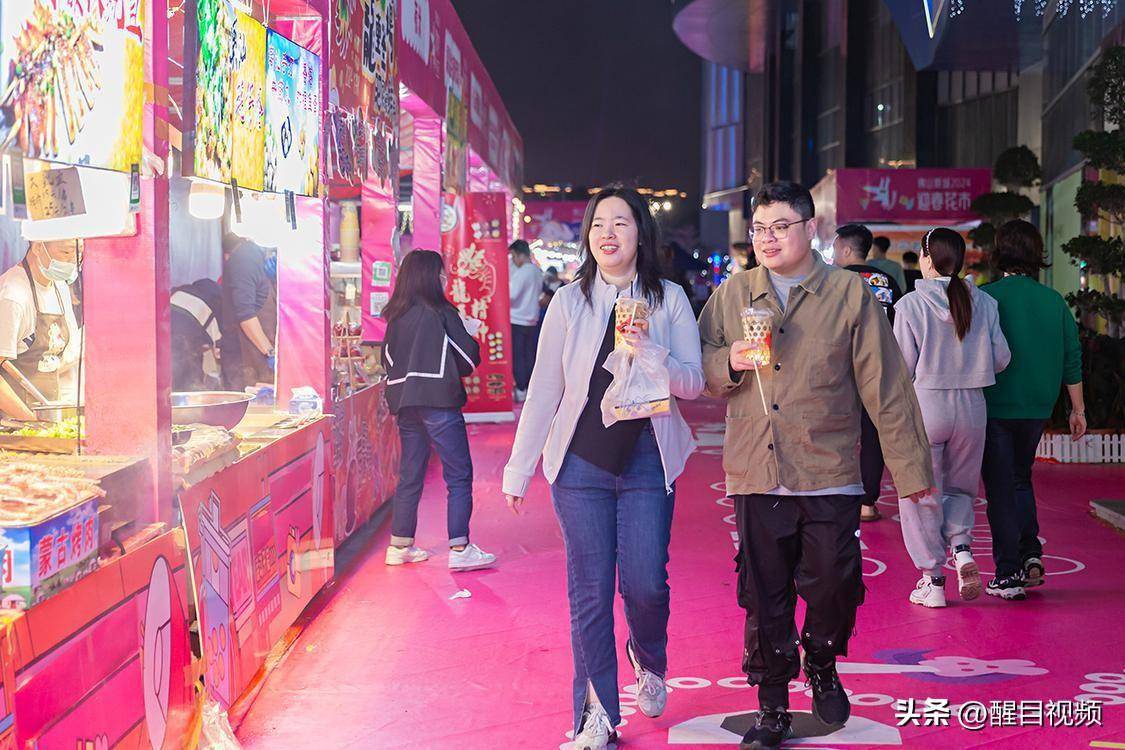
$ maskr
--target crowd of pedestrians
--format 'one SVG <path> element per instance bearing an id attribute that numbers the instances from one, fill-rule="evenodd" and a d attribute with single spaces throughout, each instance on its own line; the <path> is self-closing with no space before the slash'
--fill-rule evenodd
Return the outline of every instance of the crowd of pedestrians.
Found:
<path id="1" fill-rule="evenodd" d="M 876 520 L 885 468 L 895 484 L 904 544 L 921 577 L 904 602 L 935 608 L 947 606 L 946 570 L 955 575 L 960 600 L 986 594 L 1015 601 L 1046 580 L 1031 478 L 1035 448 L 1065 383 L 1074 438 L 1086 432 L 1076 321 L 1060 295 L 1036 280 L 1044 265 L 1042 238 L 1028 222 L 1012 221 L 998 229 L 993 263 L 1003 278 L 980 288 L 961 277 L 967 248 L 960 233 L 939 226 L 921 234 L 904 267 L 887 257 L 889 242 L 857 224 L 837 227 L 829 265 L 814 248 L 819 228 L 812 197 L 803 186 L 784 182 L 765 185 L 752 200 L 752 228 L 739 269 L 715 290 L 696 321 L 683 288 L 661 277 L 659 227 L 643 197 L 627 188 L 606 188 L 591 198 L 581 227 L 581 264 L 572 283 L 563 285 L 555 268 L 541 274 L 524 242 L 512 244 L 509 272 L 516 399 L 524 402 L 502 486 L 506 504 L 519 516 L 540 461 L 565 544 L 574 670 L 572 690 L 575 746 L 580 750 L 614 747 L 620 718 L 613 608 L 617 584 L 629 632 L 623 650 L 636 675 L 638 708 L 646 717 L 665 710 L 670 592 L 667 568 L 676 484 L 696 444 L 676 401 L 708 396 L 727 402 L 723 467 L 726 490 L 734 502 L 740 544 L 734 563 L 738 603 L 746 612 L 742 670 L 758 689 L 759 711 L 742 747 L 775 748 L 792 735 L 788 683 L 803 671 L 812 689 L 814 716 L 827 725 L 843 725 L 851 707 L 838 673 L 865 591 L 861 574 L 860 523 Z M 382 358 L 388 374 L 386 394 L 403 442 L 401 478 L 394 496 L 389 565 L 423 562 L 429 555 L 414 544 L 417 510 L 431 447 L 438 452 L 448 490 L 449 568 L 468 571 L 495 564 L 495 557 L 470 542 L 473 469 L 462 409 L 467 400 L 461 380 L 480 363 L 476 321 L 463 319 L 445 296 L 441 256 L 421 249 L 406 256 L 386 314 L 389 324 Z M 660 352 L 668 406 L 636 418 L 609 419 L 602 403 L 614 380 L 607 363 L 619 346 Z M 973 506 L 983 477 L 997 575 L 985 584 L 972 553 Z M 619 326 L 617 310 L 640 300 L 648 313 Z M 798 596 L 807 603 L 804 622 L 794 622 Z"/>

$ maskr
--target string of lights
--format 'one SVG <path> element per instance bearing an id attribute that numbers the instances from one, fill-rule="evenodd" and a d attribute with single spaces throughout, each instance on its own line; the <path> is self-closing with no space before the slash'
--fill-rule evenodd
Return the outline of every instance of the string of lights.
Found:
<path id="1" fill-rule="evenodd" d="M 1117 0 L 1078 0 L 1078 8 L 1081 16 L 1084 20 L 1100 5 L 1103 17 L 1107 17 L 1112 11 Z M 955 18 L 965 13 L 965 0 L 952 0 L 949 7 L 950 18 Z M 1066 16 L 1074 5 L 1076 0 L 1056 0 L 1056 13 L 1061 16 Z M 1050 5 L 1050 0 L 1034 0 L 1034 9 L 1036 16 L 1042 17 Z M 1022 18 L 1024 0 L 1013 0 L 1013 11 L 1017 21 Z"/>

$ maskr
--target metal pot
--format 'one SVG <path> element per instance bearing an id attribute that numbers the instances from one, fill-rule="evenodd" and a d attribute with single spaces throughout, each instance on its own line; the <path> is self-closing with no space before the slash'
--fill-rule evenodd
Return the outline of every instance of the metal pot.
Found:
<path id="1" fill-rule="evenodd" d="M 77 406 L 73 404 L 47 403 L 37 405 L 30 407 L 36 416 L 36 421 L 56 423 L 79 416 L 82 410 Z"/>
<path id="2" fill-rule="evenodd" d="M 219 391 L 205 391 L 203 392 L 176 392 L 172 394 L 172 413 L 173 423 L 178 425 L 203 424 L 220 427 L 230 430 L 234 428 L 244 417 L 250 402 L 254 397 L 246 393 Z"/>

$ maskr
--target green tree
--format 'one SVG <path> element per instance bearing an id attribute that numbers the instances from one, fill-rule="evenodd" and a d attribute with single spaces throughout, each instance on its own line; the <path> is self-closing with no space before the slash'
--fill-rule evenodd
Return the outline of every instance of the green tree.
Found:
<path id="1" fill-rule="evenodd" d="M 1005 150 L 998 156 L 993 169 L 993 176 L 1005 189 L 1000 192 L 990 192 L 977 197 L 972 203 L 971 210 L 985 218 L 979 226 L 970 231 L 969 236 L 974 245 L 984 251 L 985 260 L 973 266 L 971 270 L 981 272 L 989 270 L 989 261 L 997 227 L 1010 220 L 1027 216 L 1035 207 L 1034 202 L 1019 191 L 1036 186 L 1041 182 L 1041 169 L 1036 155 L 1027 146 L 1017 146 Z"/>
<path id="2" fill-rule="evenodd" d="M 1094 107 L 1101 111 L 1103 123 L 1114 129 L 1085 131 L 1074 138 L 1074 147 L 1087 159 L 1088 175 L 1097 175 L 1098 179 L 1084 181 L 1076 196 L 1075 205 L 1091 232 L 1069 240 L 1061 248 L 1083 272 L 1087 287 L 1068 295 L 1067 300 L 1075 310 L 1082 325 L 1084 379 L 1091 427 L 1125 428 L 1125 339 L 1125 297 L 1122 293 L 1122 279 L 1125 273 L 1125 185 L 1121 182 L 1125 171 L 1125 71 L 1125 47 L 1119 45 L 1107 50 L 1092 68 L 1087 90 Z M 1088 288 L 1091 278 L 1099 279 L 1098 288 Z"/>

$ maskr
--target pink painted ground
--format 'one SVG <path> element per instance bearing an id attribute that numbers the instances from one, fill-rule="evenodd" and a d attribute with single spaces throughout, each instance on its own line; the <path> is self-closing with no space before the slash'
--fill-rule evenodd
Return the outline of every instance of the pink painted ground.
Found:
<path id="1" fill-rule="evenodd" d="M 562 542 L 542 478 L 533 485 L 525 517 L 513 518 L 503 506 L 498 484 L 513 430 L 511 426 L 470 427 L 476 470 L 477 507 L 473 540 L 501 557 L 496 570 L 452 576 L 444 566 L 444 486 L 433 472 L 426 489 L 419 539 L 435 556 L 421 565 L 387 569 L 381 560 L 388 530 L 381 529 L 354 569 L 344 574 L 332 599 L 269 678 L 238 732 L 246 748 L 555 748 L 567 742 L 570 656 Z M 1122 565 L 1125 538 L 1088 515 L 1088 500 L 1125 496 L 1125 468 L 1038 465 L 1036 473 L 1041 532 L 1046 541 L 1048 583 L 1020 604 L 988 598 L 961 605 L 952 587 L 948 610 L 925 610 L 906 602 L 917 576 L 905 553 L 891 500 L 882 507 L 888 518 L 862 527 L 868 600 L 861 610 L 849 658 L 841 663 L 843 684 L 853 692 L 853 719 L 838 734 L 803 739 L 803 747 L 1060 748 L 1125 746 L 1125 586 Z M 622 748 L 738 746 L 738 735 L 720 727 L 724 715 L 756 709 L 756 691 L 746 686 L 739 670 L 743 616 L 734 599 L 732 520 L 721 486 L 722 410 L 705 402 L 689 409 L 702 445 L 679 484 L 671 554 L 670 695 L 667 713 L 655 721 L 633 713 L 622 730 Z M 1036 704 L 1101 695 L 1101 727 L 1012 726 L 1020 717 L 1000 711 L 982 721 L 1002 725 L 969 732 L 953 716 L 949 726 L 897 726 L 894 701 L 914 698 L 920 714 L 928 697 L 955 706 L 972 702 L 1014 701 L 1033 723 Z M 983 500 L 978 512 L 978 560 L 992 572 Z M 807 712 L 810 703 L 802 684 L 791 684 L 793 709 Z M 633 682 L 621 650 L 621 685 L 624 692 Z M 1057 713 L 1043 716 L 1043 725 L 1066 718 Z M 942 724 L 942 703 L 929 716 Z M 464 587 L 472 598 L 449 598 Z M 964 712 L 966 723 L 975 722 L 972 707 Z M 625 642 L 618 608 L 619 645 Z"/>

